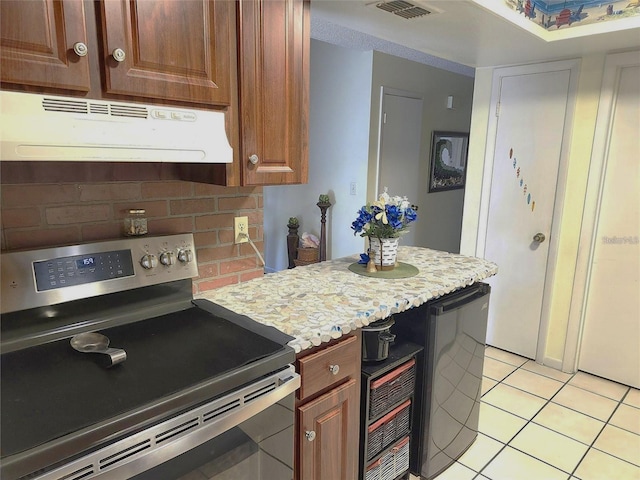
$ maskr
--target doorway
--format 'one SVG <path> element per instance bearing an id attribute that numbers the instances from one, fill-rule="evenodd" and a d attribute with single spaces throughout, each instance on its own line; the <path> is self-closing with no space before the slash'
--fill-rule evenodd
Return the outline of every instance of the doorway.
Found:
<path id="1" fill-rule="evenodd" d="M 376 200 L 386 187 L 391 196 L 406 196 L 412 204 L 419 206 L 421 193 L 420 188 L 420 164 L 422 125 L 422 115 L 423 101 L 419 95 L 408 92 L 382 87 L 381 96 L 381 114 L 379 130 L 378 167 L 378 174 Z M 405 246 L 417 246 L 417 238 L 416 229 L 421 228 L 417 221 L 412 228 L 402 236 L 401 244 Z M 418 217 L 420 212 L 418 208 Z"/>
<path id="2" fill-rule="evenodd" d="M 487 340 L 489 345 L 543 362 L 548 318 L 549 299 L 546 293 L 550 291 L 557 248 L 557 225 L 561 211 L 570 133 L 577 84 L 578 64 L 575 60 L 535 65 L 498 69 L 494 72 L 490 125 L 485 166 L 483 199 L 477 249 L 477 255 L 498 264 L 498 275 L 488 280 L 492 287 Z"/>

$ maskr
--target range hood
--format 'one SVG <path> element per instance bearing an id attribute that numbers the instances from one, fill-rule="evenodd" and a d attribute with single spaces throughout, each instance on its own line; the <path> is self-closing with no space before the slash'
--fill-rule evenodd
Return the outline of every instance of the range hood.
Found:
<path id="1" fill-rule="evenodd" d="M 228 141 L 225 129 L 225 113 L 218 111 L 189 109 L 176 107 L 107 101 L 5 91 L 0 91 L 0 160 L 6 161 L 79 161 L 146 162 L 199 163 L 232 163 L 233 151 Z"/>

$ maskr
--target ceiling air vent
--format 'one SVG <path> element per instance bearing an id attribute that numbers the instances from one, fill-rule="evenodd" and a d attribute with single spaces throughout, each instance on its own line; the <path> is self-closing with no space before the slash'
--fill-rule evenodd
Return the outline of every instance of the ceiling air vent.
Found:
<path id="1" fill-rule="evenodd" d="M 403 0 L 395 0 L 387 2 L 377 3 L 376 7 L 387 12 L 392 13 L 406 19 L 411 19 L 421 17 L 430 14 L 430 11 Z"/>

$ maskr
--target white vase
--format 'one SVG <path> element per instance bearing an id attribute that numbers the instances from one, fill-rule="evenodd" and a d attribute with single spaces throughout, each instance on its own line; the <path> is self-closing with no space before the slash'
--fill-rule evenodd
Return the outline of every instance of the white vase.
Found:
<path id="1" fill-rule="evenodd" d="M 399 239 L 398 237 L 392 238 L 385 238 L 379 239 L 375 237 L 370 237 L 370 255 L 373 259 L 377 270 L 392 270 L 396 264 Z"/>

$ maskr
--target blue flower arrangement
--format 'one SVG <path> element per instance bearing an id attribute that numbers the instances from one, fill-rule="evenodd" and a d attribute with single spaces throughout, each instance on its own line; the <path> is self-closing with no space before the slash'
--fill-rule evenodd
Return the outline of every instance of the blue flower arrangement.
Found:
<path id="1" fill-rule="evenodd" d="M 386 238 L 394 238 L 400 236 L 408 231 L 408 225 L 417 219 L 417 214 L 408 201 L 407 197 L 394 196 L 390 196 L 385 187 L 385 191 L 380 195 L 378 200 L 372 203 L 368 203 L 359 210 L 356 220 L 352 223 L 351 227 L 355 235 L 359 233 L 363 237 L 374 237 L 379 239 Z"/>

